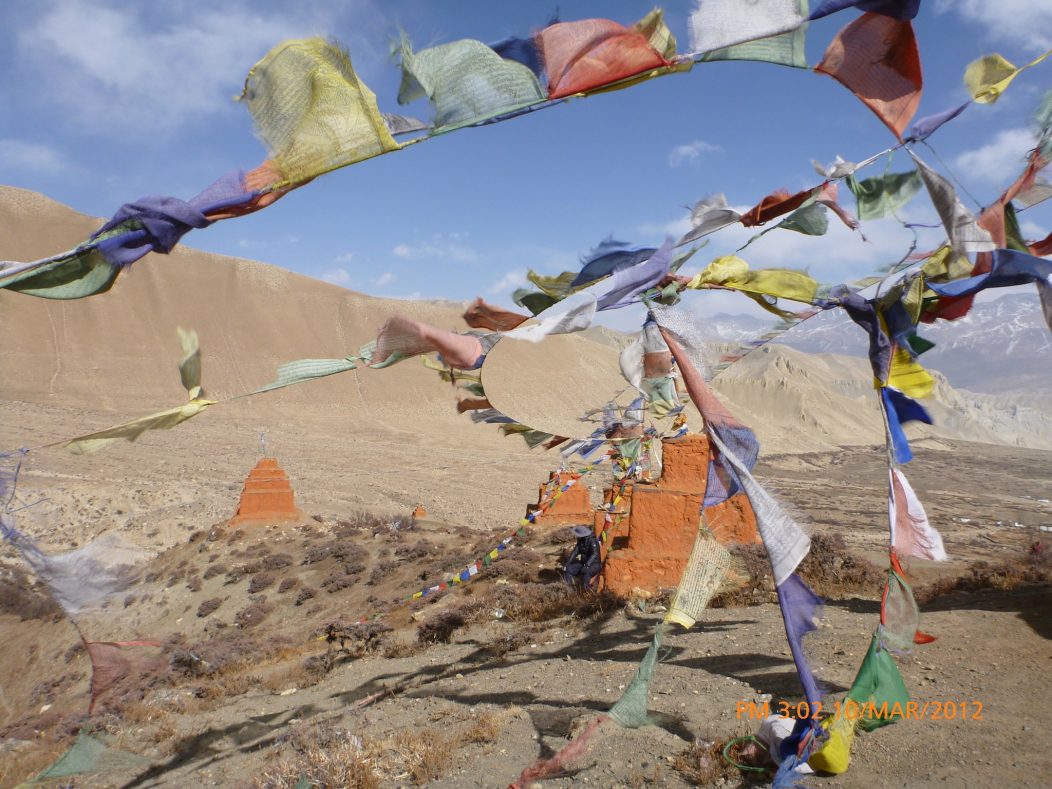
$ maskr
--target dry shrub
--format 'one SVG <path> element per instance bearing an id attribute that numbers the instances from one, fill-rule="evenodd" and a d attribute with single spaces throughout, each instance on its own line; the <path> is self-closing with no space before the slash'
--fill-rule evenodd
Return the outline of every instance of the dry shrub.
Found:
<path id="1" fill-rule="evenodd" d="M 211 564 L 205 571 L 203 575 L 204 579 L 209 579 L 215 576 L 227 573 L 228 569 L 226 565 L 218 562 L 217 563 Z M 218 557 L 214 556 L 211 558 L 214 559 Z"/>
<path id="2" fill-rule="evenodd" d="M 349 731 L 328 725 L 310 726 L 301 725 L 292 728 L 285 738 L 285 745 L 293 753 L 266 766 L 250 785 L 255 789 L 294 789 L 304 777 L 311 786 L 326 789 L 379 789 L 380 778 L 366 750 L 364 742 Z"/>
<path id="3" fill-rule="evenodd" d="M 454 633 L 469 623 L 479 611 L 488 606 L 485 601 L 474 599 L 467 599 L 459 602 L 455 605 L 438 612 L 425 619 L 417 628 L 417 639 L 420 644 L 449 643 Z"/>
<path id="4" fill-rule="evenodd" d="M 798 567 L 799 576 L 820 596 L 827 599 L 840 599 L 859 596 L 874 596 L 881 592 L 887 573 L 867 560 L 852 553 L 848 549 L 841 534 L 816 534 L 811 537 L 811 550 Z M 736 578 L 729 588 L 722 588 L 709 605 L 714 608 L 756 605 L 774 601 L 775 590 L 768 557 L 763 546 L 756 544 L 740 544 L 731 546 L 732 566 Z"/>
<path id="5" fill-rule="evenodd" d="M 496 711 L 485 711 L 478 714 L 461 734 L 460 739 L 463 743 L 472 744 L 487 744 L 496 742 L 501 732 L 505 716 L 501 713 Z"/>
<path id="6" fill-rule="evenodd" d="M 360 579 L 358 574 L 348 573 L 345 568 L 339 568 L 328 575 L 320 584 L 321 587 L 331 594 L 357 585 Z"/>
<path id="7" fill-rule="evenodd" d="M 391 560 L 384 560 L 382 559 L 377 561 L 369 577 L 365 583 L 369 586 L 380 584 L 401 568 L 402 562 Z"/>
<path id="8" fill-rule="evenodd" d="M 819 595 L 827 599 L 840 599 L 862 595 L 879 596 L 888 574 L 869 561 L 849 551 L 841 534 L 814 534 L 811 539 L 811 550 L 801 563 L 797 571 L 801 578 Z"/>
<path id="9" fill-rule="evenodd" d="M 395 556 L 405 561 L 412 561 L 427 558 L 437 550 L 436 546 L 426 539 L 420 539 L 412 545 L 399 545 L 394 550 Z"/>
<path id="10" fill-rule="evenodd" d="M 719 784 L 740 776 L 742 774 L 724 759 L 722 751 L 727 744 L 726 740 L 713 742 L 700 740 L 695 740 L 686 750 L 676 755 L 672 767 L 696 786 L 709 786 Z M 736 751 L 732 747 L 730 752 L 733 757 Z"/>
<path id="11" fill-rule="evenodd" d="M 219 608 L 224 600 L 217 598 L 212 598 L 201 603 L 196 613 L 197 617 L 202 618 L 208 616 Z"/>
<path id="12" fill-rule="evenodd" d="M 915 598 L 919 604 L 926 605 L 943 596 L 954 593 L 971 593 L 990 590 L 1007 591 L 1029 588 L 1048 588 L 1052 583 L 1052 554 L 1041 541 L 1031 546 L 1026 556 L 1006 560 L 995 564 L 984 561 L 975 562 L 966 574 L 953 578 L 942 578 L 915 589 Z"/>
<path id="13" fill-rule="evenodd" d="M 273 554 L 262 559 L 262 565 L 264 570 L 275 570 L 284 568 L 292 565 L 294 560 L 292 556 L 288 554 Z"/>
<path id="14" fill-rule="evenodd" d="M 396 659 L 410 657 L 419 654 L 425 646 L 415 641 L 402 641 L 398 640 L 389 642 L 382 648 L 381 655 L 386 659 Z"/>
<path id="15" fill-rule="evenodd" d="M 296 577 L 286 577 L 280 582 L 278 589 L 278 593 L 284 593 L 298 585 L 299 581 Z"/>
<path id="16" fill-rule="evenodd" d="M 325 639 L 331 650 L 337 648 L 353 657 L 380 652 L 386 644 L 392 628 L 378 621 L 346 625 L 339 623 L 331 623 L 322 630 L 313 635 L 320 636 L 324 634 Z"/>
<path id="17" fill-rule="evenodd" d="M 294 603 L 295 606 L 300 606 L 305 602 L 315 597 L 316 591 L 310 587 L 303 587 L 298 594 Z"/>
<path id="18" fill-rule="evenodd" d="M 382 772 L 390 774 L 408 773 L 416 785 L 424 785 L 442 777 L 452 765 L 456 750 L 456 736 L 447 735 L 445 731 L 433 727 L 428 729 L 418 730 L 402 730 L 369 749 L 375 753 Z"/>
<path id="19" fill-rule="evenodd" d="M 262 572 L 253 575 L 248 586 L 248 594 L 256 594 L 272 586 L 276 582 L 276 578 L 271 572 Z"/>
<path id="20" fill-rule="evenodd" d="M 537 634 L 531 626 L 524 626 L 514 632 L 503 633 L 485 645 L 486 652 L 498 658 L 505 656 L 509 653 L 521 648 L 534 641 Z"/>
<path id="21" fill-rule="evenodd" d="M 607 592 L 580 594 L 568 585 L 561 583 L 548 584 L 528 583 L 515 587 L 507 586 L 499 588 L 493 599 L 495 606 L 504 609 L 508 618 L 514 621 L 529 622 L 543 622 L 562 616 L 573 616 L 577 618 L 584 618 L 599 614 L 607 614 L 622 608 L 622 603 L 614 596 Z"/>
<path id="22" fill-rule="evenodd" d="M 62 615 L 61 609 L 44 589 L 31 580 L 26 572 L 20 567 L 0 567 L 0 613 L 16 615 L 23 621 L 34 619 L 46 620 L 55 620 Z"/>
<path id="23" fill-rule="evenodd" d="M 201 576 L 194 575 L 187 580 L 186 587 L 190 592 L 199 592 L 203 586 Z M 128 604 L 127 600 L 125 606 L 126 608 Z"/>
<path id="24" fill-rule="evenodd" d="M 503 578 L 515 583 L 527 583 L 540 581 L 539 572 L 544 557 L 532 549 L 523 547 L 514 547 L 502 553 L 499 561 L 492 562 L 488 567 L 484 567 L 478 574 L 478 579 L 491 578 Z"/>
<path id="25" fill-rule="evenodd" d="M 249 665 L 257 665 L 261 662 L 290 653 L 292 642 L 285 637 L 273 636 L 265 640 L 240 633 L 224 633 L 209 640 L 188 645 L 173 645 L 169 661 L 170 669 L 174 675 L 186 678 L 210 677 L 239 670 Z"/>
<path id="26" fill-rule="evenodd" d="M 262 622 L 273 608 L 270 604 L 264 603 L 251 603 L 235 615 L 235 624 L 240 628 L 245 629 L 257 626 Z"/>

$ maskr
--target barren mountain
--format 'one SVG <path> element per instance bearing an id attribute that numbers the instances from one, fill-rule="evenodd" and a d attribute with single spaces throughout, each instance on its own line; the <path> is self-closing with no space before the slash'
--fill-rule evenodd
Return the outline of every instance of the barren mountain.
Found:
<path id="1" fill-rule="evenodd" d="M 143 536 L 152 548 L 170 544 L 194 523 L 212 523 L 232 514 L 241 480 L 255 460 L 261 430 L 295 482 L 304 509 L 329 515 L 349 506 L 401 513 L 422 502 L 437 518 L 479 526 L 516 521 L 544 473 L 560 461 L 555 453 L 528 452 L 521 441 L 455 413 L 451 387 L 414 360 L 383 370 L 362 370 L 218 406 L 171 432 L 155 432 L 93 456 L 73 457 L 56 448 L 31 454 L 27 470 L 28 489 L 51 500 L 24 516 L 36 533 L 79 539 L 65 525 L 96 534 L 115 527 Z M 176 326 L 197 329 L 201 339 L 206 394 L 220 400 L 271 381 L 278 364 L 300 358 L 343 357 L 373 337 L 386 318 L 397 312 L 446 328 L 462 328 L 461 306 L 445 302 L 403 302 L 374 298 L 264 264 L 179 247 L 168 257 L 149 255 L 121 277 L 110 293 L 77 301 L 52 301 L 0 291 L 0 409 L 0 447 L 35 446 L 72 437 L 184 401 L 175 365 L 179 354 Z M 883 437 L 864 360 L 771 347 L 752 354 L 719 376 L 715 386 L 759 433 L 765 452 L 823 451 L 841 446 L 879 443 Z M 617 369 L 618 337 L 600 327 L 583 335 L 498 350 L 487 369 L 495 405 L 535 427 L 575 428 L 578 414 L 602 403 L 626 386 Z M 1038 402 L 958 392 L 941 380 L 935 401 L 928 404 L 938 423 L 917 435 L 1042 448 L 1052 446 L 1050 420 Z M 0 188 L 0 258 L 29 260 L 75 245 L 99 223 L 35 193 Z"/>

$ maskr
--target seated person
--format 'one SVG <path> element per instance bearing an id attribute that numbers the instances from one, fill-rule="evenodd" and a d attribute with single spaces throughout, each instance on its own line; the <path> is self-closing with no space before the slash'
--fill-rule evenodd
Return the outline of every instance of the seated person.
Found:
<path id="1" fill-rule="evenodd" d="M 573 526 L 572 533 L 577 540 L 569 560 L 564 567 L 564 578 L 567 583 L 589 589 L 593 589 L 595 580 L 602 567 L 599 541 L 592 529 L 584 525 Z"/>

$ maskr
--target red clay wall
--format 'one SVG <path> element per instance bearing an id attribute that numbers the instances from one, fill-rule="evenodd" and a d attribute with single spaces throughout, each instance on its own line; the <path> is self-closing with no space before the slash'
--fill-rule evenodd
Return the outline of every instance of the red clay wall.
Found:
<path id="1" fill-rule="evenodd" d="M 709 445 L 706 436 L 693 434 L 662 442 L 662 475 L 654 485 L 635 484 L 627 486 L 619 510 L 629 512 L 612 534 L 603 572 L 604 587 L 621 596 L 628 596 L 637 588 L 653 593 L 661 589 L 677 586 L 684 570 L 697 534 L 708 471 Z M 706 518 L 716 537 L 724 544 L 759 541 L 755 520 L 747 499 L 740 495 L 720 505 L 706 509 Z M 603 515 L 600 511 L 594 519 L 597 532 L 602 529 Z M 609 503 L 612 492 L 608 490 L 604 499 Z"/>
<path id="2" fill-rule="evenodd" d="M 295 507 L 293 490 L 287 476 L 274 458 L 264 458 L 259 461 L 246 478 L 237 513 L 229 525 L 238 525 L 248 521 L 293 521 L 303 519 L 303 513 Z"/>
<path id="3" fill-rule="evenodd" d="M 594 515 L 588 486 L 579 479 L 580 475 L 569 472 L 551 472 L 548 484 L 539 486 L 538 503 L 527 507 L 527 514 L 533 513 L 546 498 L 546 492 L 550 493 L 560 489 L 572 479 L 579 480 L 559 496 L 547 509 L 544 513 L 537 516 L 533 523 L 538 527 L 548 527 L 561 525 L 592 524 Z"/>

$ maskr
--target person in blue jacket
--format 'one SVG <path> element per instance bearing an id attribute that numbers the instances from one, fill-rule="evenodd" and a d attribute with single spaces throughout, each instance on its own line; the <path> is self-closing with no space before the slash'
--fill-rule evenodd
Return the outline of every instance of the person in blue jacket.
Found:
<path id="1" fill-rule="evenodd" d="M 600 543 L 592 529 L 584 525 L 573 526 L 572 535 L 578 539 L 568 561 L 564 567 L 564 579 L 569 584 L 593 590 L 595 581 L 602 567 L 600 547 Z"/>

